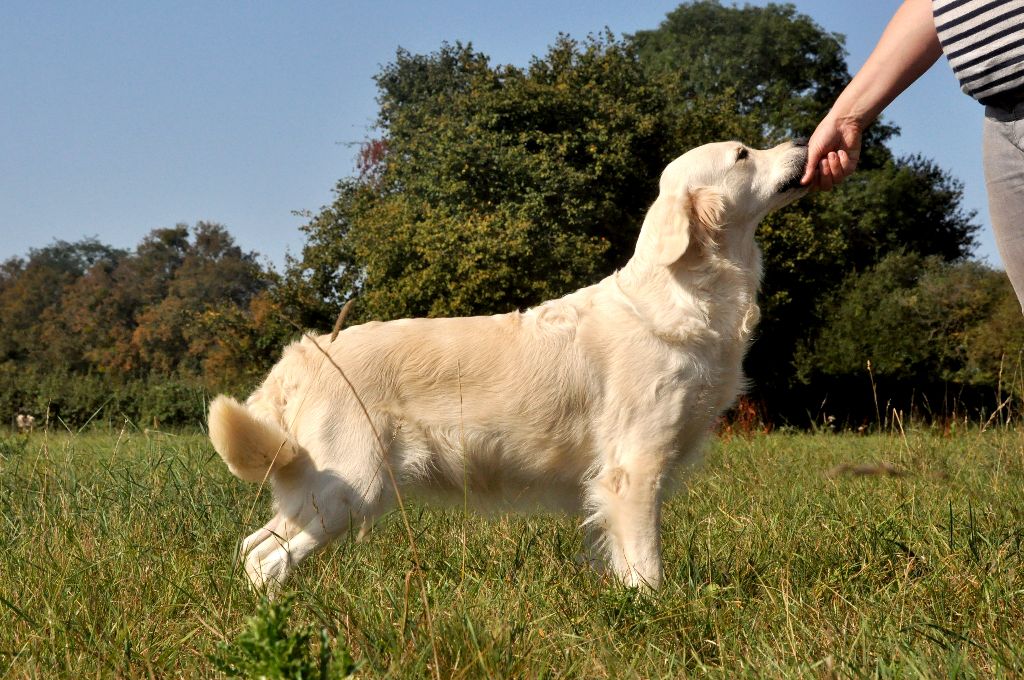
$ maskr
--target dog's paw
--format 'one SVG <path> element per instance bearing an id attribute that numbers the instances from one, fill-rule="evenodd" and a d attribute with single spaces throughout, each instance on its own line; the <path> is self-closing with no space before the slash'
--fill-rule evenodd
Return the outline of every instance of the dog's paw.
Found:
<path id="1" fill-rule="evenodd" d="M 278 554 L 278 550 L 270 555 L 261 559 L 251 556 L 244 561 L 244 569 L 249 585 L 256 593 L 264 594 L 270 599 L 274 599 L 284 582 L 287 575 L 287 554 L 282 560 Z"/>

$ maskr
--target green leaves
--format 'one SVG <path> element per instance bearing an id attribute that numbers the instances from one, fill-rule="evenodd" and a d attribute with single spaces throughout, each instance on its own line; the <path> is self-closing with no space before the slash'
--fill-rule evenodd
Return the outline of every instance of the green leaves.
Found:
<path id="1" fill-rule="evenodd" d="M 311 643 L 314 634 L 310 625 L 289 629 L 288 622 L 292 606 L 291 598 L 273 602 L 263 599 L 252 617 L 247 620 L 245 629 L 231 643 L 223 643 L 218 646 L 218 654 L 210 657 L 211 662 L 217 670 L 229 677 L 254 678 L 273 680 L 331 680 L 350 677 L 358 668 L 347 648 L 336 649 L 323 628 L 318 634 L 319 650 L 315 658 L 312 654 Z"/>
<path id="2" fill-rule="evenodd" d="M 445 45 L 429 57 L 402 53 L 379 75 L 381 137 L 360 177 L 339 185 L 336 201 L 306 225 L 310 240 L 301 262 L 291 264 L 288 280 L 302 280 L 336 304 L 355 294 L 361 299 L 356 311 L 361 318 L 487 313 L 525 307 L 589 284 L 629 257 L 647 204 L 653 199 L 659 172 L 670 155 L 662 94 L 648 82 L 631 47 L 607 35 L 579 43 L 562 35 L 543 58 L 535 58 L 527 68 L 493 67 L 469 46 Z M 346 268 L 336 277 L 338 258 L 322 257 L 329 251 L 341 255 Z"/>
<path id="3" fill-rule="evenodd" d="M 947 263 L 935 256 L 925 257 L 912 253 L 892 253 L 867 271 L 849 276 L 830 306 L 818 336 L 797 354 L 796 366 L 804 381 L 832 387 L 832 411 L 847 414 L 857 411 L 857 403 L 845 404 L 841 386 L 849 384 L 851 377 L 866 380 L 869 360 L 872 379 L 878 380 L 881 402 L 908 409 L 914 407 L 946 411 L 952 408 L 987 406 L 986 415 L 999 404 L 990 400 L 995 387 L 1007 394 L 1020 391 L 1021 354 L 1024 350 L 1024 329 L 1016 299 L 1003 275 L 974 262 Z M 1016 320 L 1011 321 L 997 312 L 1015 307 Z M 862 411 L 871 405 L 860 400 Z M 956 393 L 950 396 L 951 385 L 955 385 Z"/>
<path id="4" fill-rule="evenodd" d="M 779 140 L 799 133 L 808 134 L 826 112 L 849 78 L 842 35 L 825 31 L 808 16 L 797 13 L 792 5 L 769 4 L 765 7 L 743 6 L 724 6 L 715 0 L 684 3 L 669 13 L 658 29 L 638 32 L 633 36 L 647 72 L 664 76 L 677 86 L 681 102 L 696 102 L 729 92 L 736 114 L 750 119 L 767 140 Z M 760 139 L 746 138 L 747 143 L 758 144 Z"/>

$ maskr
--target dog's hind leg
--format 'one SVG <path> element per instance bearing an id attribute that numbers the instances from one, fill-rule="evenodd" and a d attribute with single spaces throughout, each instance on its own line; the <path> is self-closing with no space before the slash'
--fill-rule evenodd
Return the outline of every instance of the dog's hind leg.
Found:
<path id="1" fill-rule="evenodd" d="M 642 457 L 636 456 L 617 465 L 607 467 L 591 484 L 590 497 L 594 514 L 591 520 L 604 530 L 606 550 L 612 571 L 625 585 L 658 589 L 663 578 L 660 541 L 661 466 Z"/>
<path id="2" fill-rule="evenodd" d="M 301 480 L 280 498 L 291 503 L 282 503 L 281 510 L 274 519 L 243 542 L 243 550 L 246 550 L 244 568 L 251 584 L 258 590 L 266 589 L 270 593 L 283 584 L 292 571 L 307 557 L 336 539 L 371 522 L 386 509 L 387 501 L 380 484 L 374 484 L 372 490 L 357 493 L 353 485 L 346 482 L 335 473 L 321 471 L 310 474 L 314 481 Z M 305 492 L 296 492 L 297 488 L 307 488 Z"/>
<path id="3" fill-rule="evenodd" d="M 324 546 L 336 537 L 325 530 L 325 526 L 319 517 L 313 517 L 305 527 L 294 524 L 287 520 L 281 523 L 281 530 L 268 539 L 259 544 L 245 559 L 245 571 L 252 586 L 258 590 L 265 590 L 271 595 L 284 583 L 291 571 L 309 555 Z"/>
<path id="4" fill-rule="evenodd" d="M 275 536 L 284 518 L 279 512 L 265 525 L 242 540 L 239 550 L 239 555 L 244 559 L 265 544 Z M 265 547 L 263 552 L 270 552 Z"/>

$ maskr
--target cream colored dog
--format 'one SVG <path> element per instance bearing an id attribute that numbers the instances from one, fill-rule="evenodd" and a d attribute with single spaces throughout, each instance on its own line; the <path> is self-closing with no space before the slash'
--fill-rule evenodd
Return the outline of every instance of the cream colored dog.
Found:
<path id="1" fill-rule="evenodd" d="M 213 445 L 236 476 L 250 482 L 271 481 L 277 508 L 272 520 L 241 543 L 246 573 L 255 587 L 277 586 L 307 556 L 356 525 L 365 530 L 396 502 L 396 494 L 454 499 L 492 508 L 538 506 L 582 514 L 615 575 L 625 584 L 657 588 L 663 579 L 659 530 L 661 504 L 681 466 L 697 461 L 717 416 L 732 404 L 742 387 L 741 361 L 760 312 L 755 302 L 762 267 L 754 228 L 767 213 L 798 198 L 807 149 L 795 142 L 760 151 L 729 141 L 695 148 L 671 163 L 661 175 L 660 194 L 646 216 L 633 257 L 622 269 L 592 286 L 525 311 L 484 317 L 374 322 L 344 330 L 333 344 L 327 335 L 292 343 L 262 385 L 243 404 L 221 395 L 210 405 L 209 430 Z"/>

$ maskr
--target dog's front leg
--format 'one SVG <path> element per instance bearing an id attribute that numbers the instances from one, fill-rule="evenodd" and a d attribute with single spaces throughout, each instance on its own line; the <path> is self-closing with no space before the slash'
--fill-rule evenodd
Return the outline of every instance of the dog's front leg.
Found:
<path id="1" fill-rule="evenodd" d="M 607 466 L 593 483 L 591 496 L 596 523 L 604 530 L 607 553 L 612 570 L 625 585 L 655 589 L 659 588 L 663 577 L 661 554 L 660 519 L 662 468 L 657 457 L 641 455 L 628 457 L 614 465 Z"/>

